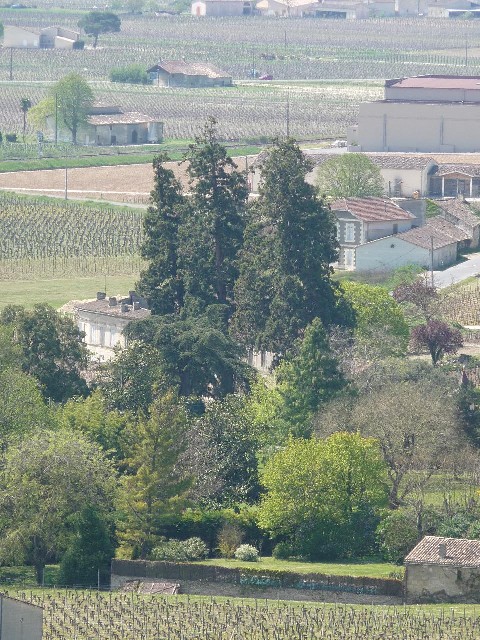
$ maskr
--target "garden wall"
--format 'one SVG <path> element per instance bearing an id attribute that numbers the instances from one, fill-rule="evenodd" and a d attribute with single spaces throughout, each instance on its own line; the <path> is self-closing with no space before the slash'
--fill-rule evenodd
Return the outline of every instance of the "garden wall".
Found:
<path id="1" fill-rule="evenodd" d="M 113 560 L 111 568 L 111 584 L 113 588 L 121 586 L 128 580 L 170 580 L 181 583 L 182 592 L 191 594 L 224 595 L 242 597 L 271 597 L 283 599 L 316 600 L 327 600 L 327 593 L 367 597 L 370 602 L 378 596 L 396 598 L 403 598 L 403 584 L 401 580 L 328 575 L 316 573 L 306 574 L 257 568 L 231 568 L 193 563 L 178 563 L 159 561 L 141 561 Z"/>

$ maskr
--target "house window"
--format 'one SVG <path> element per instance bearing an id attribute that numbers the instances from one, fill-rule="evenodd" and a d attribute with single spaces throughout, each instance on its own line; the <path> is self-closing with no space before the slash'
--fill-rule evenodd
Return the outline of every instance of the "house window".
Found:
<path id="1" fill-rule="evenodd" d="M 348 242 L 354 242 L 355 231 L 355 227 L 354 223 L 346 223 L 345 230 L 345 241 Z"/>
<path id="2" fill-rule="evenodd" d="M 354 263 L 354 249 L 345 249 L 344 252 L 344 256 L 345 268 L 348 269 L 353 269 Z"/>

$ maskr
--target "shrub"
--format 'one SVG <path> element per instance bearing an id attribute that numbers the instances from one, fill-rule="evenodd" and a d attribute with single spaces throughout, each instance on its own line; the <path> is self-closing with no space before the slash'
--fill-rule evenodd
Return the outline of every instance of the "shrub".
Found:
<path id="1" fill-rule="evenodd" d="M 418 532 L 415 515 L 412 511 L 405 509 L 400 509 L 393 511 L 387 511 L 377 528 L 377 538 L 381 552 L 385 559 L 397 563 L 401 563 L 405 557 L 418 541 Z"/>
<path id="2" fill-rule="evenodd" d="M 112 82 L 138 84 L 148 84 L 150 81 L 147 72 L 142 65 L 137 64 L 133 64 L 125 67 L 111 69 L 110 74 L 110 79 Z"/>
<path id="3" fill-rule="evenodd" d="M 198 537 L 194 537 L 184 541 L 174 539 L 161 541 L 152 551 L 150 557 L 151 559 L 161 561 L 182 562 L 193 561 L 202 559 L 208 555 L 208 548 L 204 542 Z"/>
<path id="4" fill-rule="evenodd" d="M 13 142 L 11 143 L 17 142 L 17 135 L 14 133 L 7 133 L 5 136 L 7 142 Z"/>
<path id="5" fill-rule="evenodd" d="M 258 561 L 259 553 L 257 549 L 251 545 L 247 544 L 241 544 L 236 550 L 234 555 L 237 560 L 249 562 L 254 562 Z"/>
<path id="6" fill-rule="evenodd" d="M 294 555 L 294 551 L 290 543 L 284 542 L 279 542 L 274 548 L 272 552 L 272 556 L 276 559 L 283 560 L 290 558 Z"/>
<path id="7" fill-rule="evenodd" d="M 244 536 L 241 527 L 235 523 L 225 522 L 218 535 L 218 547 L 221 557 L 228 558 L 233 558 L 236 550 L 241 545 Z"/>
<path id="8" fill-rule="evenodd" d="M 83 50 L 85 45 L 85 41 L 83 40 L 78 40 L 73 43 L 73 49 L 76 50 Z"/>

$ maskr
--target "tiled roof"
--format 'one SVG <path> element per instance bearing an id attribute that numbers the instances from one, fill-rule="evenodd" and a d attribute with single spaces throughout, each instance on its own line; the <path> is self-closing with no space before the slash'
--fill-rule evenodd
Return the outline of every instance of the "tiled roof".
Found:
<path id="1" fill-rule="evenodd" d="M 427 75 L 423 76 L 417 76 L 395 80 L 391 80 L 387 81 L 386 86 L 396 88 L 422 88 L 445 89 L 455 89 L 480 90 L 480 76 L 459 76 L 437 75 Z"/>
<path id="2" fill-rule="evenodd" d="M 99 125 L 122 124 L 140 124 L 154 122 L 158 122 L 158 118 L 154 118 L 137 112 L 127 112 L 125 113 L 120 113 L 107 115 L 107 114 L 92 115 L 88 117 L 88 122 L 92 125 L 96 126 Z"/>
<path id="3" fill-rule="evenodd" d="M 457 241 L 464 241 L 470 239 L 470 236 L 464 231 L 450 222 L 441 217 L 442 216 L 438 216 L 428 219 L 426 226 L 430 228 L 430 227 L 443 233 Z"/>
<path id="4" fill-rule="evenodd" d="M 220 78 L 231 77 L 228 73 L 209 63 L 203 62 L 194 62 L 190 63 L 180 60 L 181 61 L 162 61 L 147 71 L 154 71 L 158 69 L 163 69 L 166 73 L 173 74 L 182 74 L 190 76 L 205 76 L 213 79 Z"/>
<path id="5" fill-rule="evenodd" d="M 465 567 L 480 567 L 480 540 L 447 538 L 435 536 L 425 536 L 405 558 L 405 564 L 430 564 L 446 566 Z M 445 557 L 441 557 L 441 549 L 440 545 L 445 545 Z"/>
<path id="6" fill-rule="evenodd" d="M 435 159 L 430 156 L 415 154 L 409 154 L 411 155 L 396 153 L 380 154 L 366 153 L 367 157 L 380 168 L 389 169 L 421 170 L 427 167 L 431 163 L 435 163 Z"/>
<path id="7" fill-rule="evenodd" d="M 474 164 L 440 164 L 435 174 L 440 177 L 455 173 L 465 175 L 471 177 L 480 177 L 480 165 Z"/>
<path id="8" fill-rule="evenodd" d="M 109 299 L 99 300 L 93 300 L 79 301 L 74 304 L 75 311 L 86 311 L 102 315 L 126 318 L 133 320 L 144 319 L 150 316 L 151 311 L 143 307 L 135 310 L 133 306 L 129 304 L 130 298 L 128 297 L 116 296 L 117 302 L 116 306 L 110 306 Z M 122 305 L 123 301 L 127 304 L 128 310 L 122 312 Z"/>
<path id="9" fill-rule="evenodd" d="M 405 232 L 399 233 L 396 237 L 407 242 L 426 249 L 432 249 L 432 238 L 433 240 L 433 249 L 438 249 L 456 242 L 453 238 L 440 230 L 426 225 L 423 227 L 413 228 Z"/>
<path id="10" fill-rule="evenodd" d="M 413 214 L 403 209 L 388 199 L 384 198 L 368 197 L 370 198 L 341 198 L 335 201 L 331 205 L 332 211 L 348 211 L 356 217 L 366 222 L 381 221 L 410 220 L 416 218 Z"/>
<path id="11" fill-rule="evenodd" d="M 467 203 L 457 198 L 453 198 L 448 200 L 436 201 L 436 204 L 443 210 L 449 214 L 456 217 L 461 221 L 469 225 L 476 226 L 480 225 L 480 218 L 474 214 Z"/>

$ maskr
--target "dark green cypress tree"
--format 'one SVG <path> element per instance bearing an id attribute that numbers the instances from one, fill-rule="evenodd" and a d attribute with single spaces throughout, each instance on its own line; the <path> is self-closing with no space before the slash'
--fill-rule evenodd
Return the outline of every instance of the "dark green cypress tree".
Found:
<path id="1" fill-rule="evenodd" d="M 180 232 L 180 254 L 181 266 L 185 284 L 185 304 L 189 313 L 195 315 L 203 311 L 209 304 L 222 304 L 232 308 L 234 283 L 238 275 L 237 258 L 242 243 L 246 202 L 248 191 L 245 173 L 238 170 L 234 162 L 227 154 L 225 147 L 218 142 L 215 119 L 209 118 L 202 132 L 191 146 L 185 159 L 189 162 L 190 192 L 189 203 Z"/>
<path id="2" fill-rule="evenodd" d="M 305 178 L 312 166 L 293 139 L 275 141 L 262 167 L 262 181 L 258 199 L 252 206 L 239 265 L 239 276 L 235 288 L 236 312 L 233 319 L 233 332 L 247 346 L 254 346 L 281 354 L 290 350 L 307 325 L 318 316 L 326 327 L 332 323 L 351 324 L 352 316 L 347 304 L 339 305 L 340 295 L 331 279 L 332 269 L 330 265 L 337 257 L 336 229 L 331 213 Z"/>
<path id="3" fill-rule="evenodd" d="M 162 165 L 169 160 L 168 155 L 162 154 L 155 158 L 153 162 L 154 174 L 154 188 L 151 194 L 151 204 L 147 211 L 144 221 L 145 240 L 142 247 L 142 257 L 149 262 L 148 267 L 141 274 L 137 286 L 139 293 L 145 297 L 153 314 L 158 315 L 178 313 L 183 305 L 183 280 L 178 267 L 178 234 L 185 206 L 185 198 L 182 194 L 182 187 L 173 172 Z"/>

